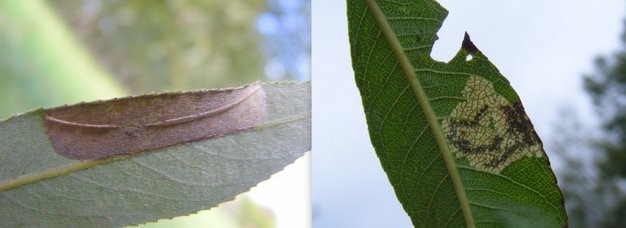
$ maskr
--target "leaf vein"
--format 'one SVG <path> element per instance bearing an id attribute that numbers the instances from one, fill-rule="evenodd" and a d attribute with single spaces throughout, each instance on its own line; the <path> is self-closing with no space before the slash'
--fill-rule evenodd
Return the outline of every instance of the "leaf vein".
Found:
<path id="1" fill-rule="evenodd" d="M 550 205 L 557 211 L 558 211 L 558 207 L 557 207 L 551 202 L 546 198 L 546 196 L 537 191 L 536 190 L 529 187 L 510 178 L 510 177 L 502 175 L 498 173 L 490 173 L 491 175 L 500 177 L 501 178 L 521 187 L 526 189 L 542 198 L 542 199 Z M 473 171 L 480 172 L 472 168 L 464 166 L 459 166 L 459 168 L 461 168 Z"/>

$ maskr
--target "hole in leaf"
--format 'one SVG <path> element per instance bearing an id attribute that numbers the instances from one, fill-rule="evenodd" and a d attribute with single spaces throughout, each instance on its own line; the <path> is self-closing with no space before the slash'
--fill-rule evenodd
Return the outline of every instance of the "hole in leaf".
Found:
<path id="1" fill-rule="evenodd" d="M 473 56 L 470 54 L 469 53 L 466 57 L 466 61 L 469 61 L 473 59 Z"/>

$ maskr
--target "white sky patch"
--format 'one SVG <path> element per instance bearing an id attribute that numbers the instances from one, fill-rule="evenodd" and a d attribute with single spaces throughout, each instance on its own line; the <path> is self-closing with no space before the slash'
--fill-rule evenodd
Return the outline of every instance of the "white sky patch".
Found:
<path id="1" fill-rule="evenodd" d="M 310 187 L 310 171 L 311 153 L 307 152 L 304 156 L 298 159 L 293 163 L 285 167 L 285 169 L 273 175 L 269 180 L 262 182 L 247 193 L 253 201 L 264 207 L 270 208 L 276 216 L 276 228 L 286 228 L 299 227 L 303 228 L 310 227 L 311 221 L 311 207 L 310 198 L 311 194 Z"/>

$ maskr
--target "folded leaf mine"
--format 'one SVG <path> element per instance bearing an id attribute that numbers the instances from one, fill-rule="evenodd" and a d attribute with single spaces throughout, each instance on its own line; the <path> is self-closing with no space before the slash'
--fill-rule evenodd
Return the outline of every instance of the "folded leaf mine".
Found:
<path id="1" fill-rule="evenodd" d="M 100 102 L 84 103 L 45 110 L 44 124 L 47 135 L 56 152 L 71 159 L 90 160 L 95 160 L 115 155 L 138 153 L 144 151 L 197 140 L 230 134 L 251 128 L 261 123 L 265 119 L 266 105 L 265 94 L 261 85 L 257 83 L 238 88 L 177 93 L 152 94 Z"/>
<path id="2" fill-rule="evenodd" d="M 283 82 L 279 83 L 257 83 L 238 88 L 228 89 L 154 94 L 47 109 L 39 109 L 17 115 L 0 122 L 0 224 L 10 227 L 115 227 L 149 222 L 197 212 L 230 200 L 278 172 L 310 150 L 310 83 Z"/>

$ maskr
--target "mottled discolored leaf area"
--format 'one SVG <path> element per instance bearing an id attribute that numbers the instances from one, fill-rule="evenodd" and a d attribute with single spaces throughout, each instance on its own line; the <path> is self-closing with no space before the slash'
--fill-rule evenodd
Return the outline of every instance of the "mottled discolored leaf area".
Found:
<path id="1" fill-rule="evenodd" d="M 433 60 L 430 55 L 436 34 L 448 12 L 434 0 L 402 0 L 396 1 L 348 0 L 348 16 L 352 61 L 355 77 L 362 99 L 372 144 L 400 202 L 416 227 L 561 227 L 567 224 L 563 199 L 542 144 L 524 110 L 520 99 L 507 80 L 468 37 L 467 33 L 459 51 L 453 59 L 446 63 Z"/>
<path id="2" fill-rule="evenodd" d="M 215 137 L 148 150 L 134 155 L 113 156 L 98 160 L 75 160 L 57 154 L 47 137 L 44 125 L 46 111 L 41 109 L 14 116 L 0 123 L 0 220 L 3 226 L 16 227 L 24 226 L 31 227 L 53 226 L 60 227 L 83 227 L 90 226 L 105 227 L 138 224 L 187 214 L 213 207 L 222 202 L 230 200 L 281 170 L 310 149 L 310 83 L 265 83 L 258 86 L 264 91 L 266 99 L 266 109 L 263 121 L 244 131 L 233 132 L 220 137 Z M 159 119 L 156 123 L 164 122 Z"/>

